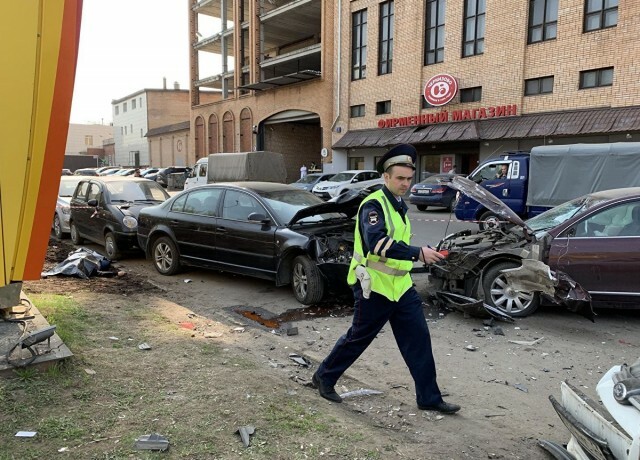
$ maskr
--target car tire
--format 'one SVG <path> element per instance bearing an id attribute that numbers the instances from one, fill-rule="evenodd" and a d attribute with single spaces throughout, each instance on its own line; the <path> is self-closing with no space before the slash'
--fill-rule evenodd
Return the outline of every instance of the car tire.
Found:
<path id="1" fill-rule="evenodd" d="M 291 274 L 291 282 L 295 298 L 301 303 L 308 305 L 317 303 L 323 298 L 324 292 L 324 281 L 316 264 L 306 255 L 301 255 L 294 258 Z"/>
<path id="2" fill-rule="evenodd" d="M 57 213 L 54 215 L 53 230 L 56 237 L 56 238 L 61 239 L 59 240 L 64 239 L 65 235 L 62 230 L 62 226 L 59 215 Z"/>
<path id="3" fill-rule="evenodd" d="M 502 228 L 502 230 L 505 226 L 498 215 L 490 211 L 486 211 L 480 216 L 480 220 L 479 225 L 480 230 L 497 229 Z"/>
<path id="4" fill-rule="evenodd" d="M 84 239 L 80 236 L 79 232 L 74 222 L 70 222 L 70 236 L 72 241 L 75 245 L 79 245 L 83 243 Z"/>
<path id="5" fill-rule="evenodd" d="M 428 207 L 427 205 L 417 205 L 417 208 L 418 210 L 423 212 L 427 211 Z"/>
<path id="6" fill-rule="evenodd" d="M 120 251 L 117 244 L 115 236 L 112 232 L 108 232 L 105 236 L 105 252 L 108 259 L 115 260 L 120 257 Z"/>
<path id="7" fill-rule="evenodd" d="M 179 254 L 176 246 L 170 238 L 166 236 L 162 236 L 155 240 L 152 245 L 151 252 L 153 263 L 156 269 L 160 274 L 168 276 L 177 273 L 180 268 Z"/>
<path id="8" fill-rule="evenodd" d="M 536 292 L 526 292 L 518 291 L 510 287 L 505 276 L 501 272 L 502 270 L 520 267 L 521 264 L 514 261 L 506 261 L 490 266 L 483 274 L 482 287 L 484 292 L 485 302 L 505 312 L 514 317 L 524 317 L 530 315 L 536 311 L 540 304 L 540 293 Z"/>

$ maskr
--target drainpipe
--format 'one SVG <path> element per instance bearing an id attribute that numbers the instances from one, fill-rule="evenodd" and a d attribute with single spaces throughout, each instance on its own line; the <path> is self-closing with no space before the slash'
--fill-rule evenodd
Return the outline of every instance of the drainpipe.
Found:
<path id="1" fill-rule="evenodd" d="M 342 13 L 342 8 L 341 6 L 342 0 L 338 0 L 338 39 L 337 62 L 338 67 L 337 70 L 337 84 L 336 93 L 337 93 L 335 106 L 337 109 L 336 117 L 331 127 L 331 131 L 333 132 L 338 121 L 340 117 L 341 105 L 340 107 L 341 95 L 341 52 L 342 42 L 341 29 L 342 19 L 341 21 Z"/>

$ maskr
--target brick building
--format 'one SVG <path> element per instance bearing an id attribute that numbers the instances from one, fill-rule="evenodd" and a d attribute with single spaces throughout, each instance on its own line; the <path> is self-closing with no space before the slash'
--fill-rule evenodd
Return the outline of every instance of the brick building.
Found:
<path id="1" fill-rule="evenodd" d="M 115 152 L 115 164 L 124 167 L 130 167 L 151 165 L 148 139 L 146 135 L 149 130 L 179 123 L 189 120 L 189 90 L 180 90 L 176 82 L 173 89 L 143 89 L 122 98 L 112 101 L 113 115 L 113 133 Z M 186 150 L 181 160 L 184 166 L 186 159 Z"/>
<path id="2" fill-rule="evenodd" d="M 419 150 L 419 171 L 447 171 L 455 163 L 459 172 L 468 173 L 483 159 L 506 150 L 528 150 L 533 146 L 553 143 L 612 142 L 640 139 L 640 96 L 636 57 L 640 49 L 640 1 L 594 0 L 473 0 L 449 1 L 444 0 L 398 1 L 356 0 L 342 3 L 342 33 L 337 44 L 342 59 L 335 86 L 341 89 L 333 138 L 333 162 L 343 169 L 354 167 L 370 168 L 389 146 L 401 142 L 413 143 Z M 436 82 L 430 88 L 432 96 L 457 84 L 458 90 L 447 105 L 437 106 L 426 103 L 424 92 L 428 81 L 438 74 L 447 74 L 455 79 L 450 85 Z"/>
<path id="3" fill-rule="evenodd" d="M 288 167 L 287 175 L 290 181 L 297 179 L 302 164 L 321 163 L 323 149 L 330 151 L 332 140 L 331 128 L 335 119 L 333 95 L 334 73 L 334 0 L 193 0 L 190 5 L 191 65 L 191 122 L 193 154 L 190 163 L 211 153 L 268 150 L 284 153 Z M 212 92 L 220 93 L 221 101 L 208 103 L 202 98 Z M 214 73 L 205 73 L 206 64 L 213 64 Z M 324 161 L 331 161 L 328 154 Z"/>
<path id="4" fill-rule="evenodd" d="M 373 168 L 376 161 L 390 146 L 403 141 L 414 144 L 419 152 L 419 171 L 448 171 L 454 163 L 459 172 L 469 173 L 480 160 L 507 150 L 528 150 L 533 146 L 554 143 L 637 141 L 640 137 L 640 98 L 635 57 L 640 49 L 640 0 L 630 0 L 618 6 L 618 0 L 460 0 L 406 0 L 402 2 L 371 0 L 336 1 L 332 0 L 194 0 L 191 4 L 192 72 L 191 113 L 194 160 L 208 153 L 262 149 L 282 151 L 287 157 L 293 177 L 301 164 L 322 160 L 324 171 Z M 213 75 L 200 75 L 200 64 L 215 61 L 222 71 Z M 199 98 L 209 90 L 220 92 L 221 101 L 204 105 Z M 430 86 L 431 103 L 424 98 L 426 84 L 437 75 L 446 75 Z M 445 103 L 433 96 L 448 88 L 453 99 Z M 218 28 L 205 33 L 204 18 L 215 19 Z M 318 152 L 327 147 L 328 155 L 320 160 Z"/>

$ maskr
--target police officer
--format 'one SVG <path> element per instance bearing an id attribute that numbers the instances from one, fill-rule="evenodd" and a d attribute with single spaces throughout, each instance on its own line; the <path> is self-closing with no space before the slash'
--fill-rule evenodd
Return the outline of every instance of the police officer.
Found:
<path id="1" fill-rule="evenodd" d="M 402 198 L 410 186 L 415 171 L 416 149 L 411 145 L 401 144 L 388 151 L 377 164 L 378 172 L 383 173 L 385 184 L 381 189 L 369 195 L 361 204 L 358 213 L 354 238 L 354 249 L 347 280 L 354 292 L 355 308 L 351 327 L 336 343 L 332 351 L 321 364 L 312 379 L 321 396 L 331 401 L 342 402 L 334 387 L 339 378 L 365 350 L 388 320 L 394 334 L 397 344 L 415 382 L 416 396 L 419 409 L 450 413 L 458 412 L 460 406 L 443 401 L 436 379 L 436 369 L 431 347 L 431 339 L 422 308 L 422 301 L 414 288 L 410 273 L 414 261 L 420 260 L 425 263 L 433 263 L 444 257 L 429 247 L 410 246 L 411 227 L 407 214 L 408 208 Z"/>

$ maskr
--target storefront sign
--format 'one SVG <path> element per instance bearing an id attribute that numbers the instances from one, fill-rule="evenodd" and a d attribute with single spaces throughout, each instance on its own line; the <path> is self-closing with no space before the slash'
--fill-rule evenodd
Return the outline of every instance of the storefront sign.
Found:
<path id="1" fill-rule="evenodd" d="M 442 106 L 450 102 L 456 95 L 458 91 L 458 84 L 455 78 L 448 74 L 439 74 L 430 78 L 427 82 L 424 89 L 423 94 L 427 102 L 433 106 Z"/>
<path id="2" fill-rule="evenodd" d="M 472 109 L 462 109 L 450 111 L 444 110 L 438 113 L 424 114 L 395 118 L 380 119 L 377 123 L 378 128 L 387 128 L 413 126 L 418 126 L 443 123 L 482 119 L 517 116 L 517 104 L 499 106 L 483 107 Z"/>

